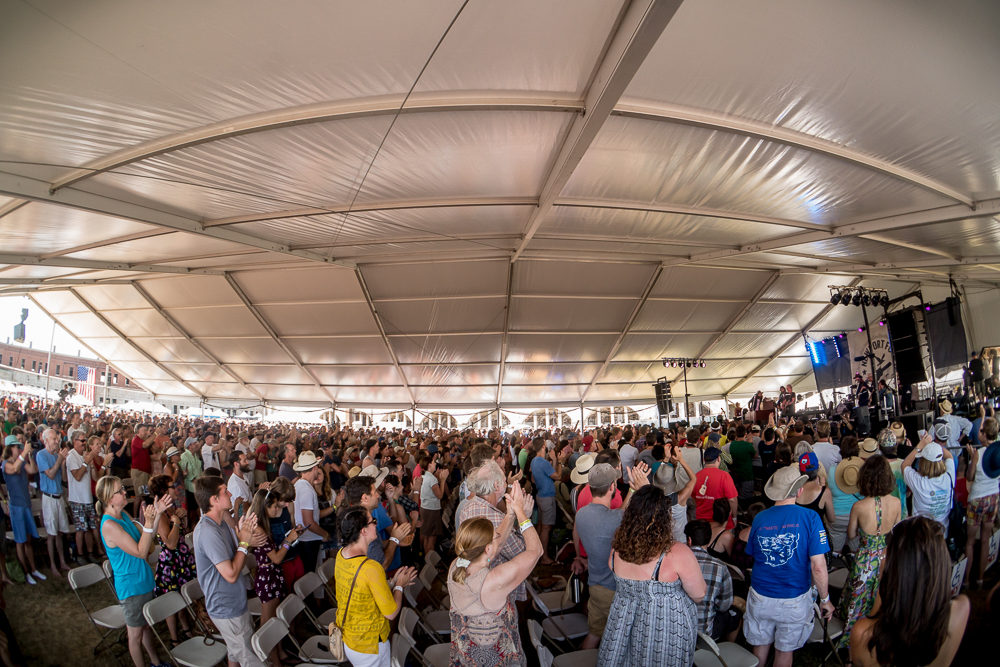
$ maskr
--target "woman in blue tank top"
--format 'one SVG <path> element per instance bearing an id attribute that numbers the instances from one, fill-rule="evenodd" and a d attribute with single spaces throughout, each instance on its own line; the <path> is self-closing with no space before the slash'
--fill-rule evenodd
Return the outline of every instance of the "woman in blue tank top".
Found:
<path id="1" fill-rule="evenodd" d="M 123 609 L 128 635 L 129 651 L 136 667 L 145 667 L 142 651 L 144 646 L 153 666 L 161 667 L 151 631 L 147 626 L 142 611 L 143 605 L 153 599 L 154 581 L 153 573 L 146 559 L 152 547 L 155 529 L 161 516 L 173 503 L 167 494 L 157 499 L 152 506 L 145 506 L 145 523 L 142 527 L 124 511 L 127 501 L 126 492 L 120 479 L 114 476 L 106 476 L 98 480 L 96 487 L 97 511 L 101 518 L 100 532 L 113 572 L 115 590 Z"/>

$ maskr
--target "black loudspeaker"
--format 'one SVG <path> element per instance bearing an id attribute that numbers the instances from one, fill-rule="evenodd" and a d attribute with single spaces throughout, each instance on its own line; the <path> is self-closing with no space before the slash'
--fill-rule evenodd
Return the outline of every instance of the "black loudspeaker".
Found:
<path id="1" fill-rule="evenodd" d="M 670 384 L 666 382 L 658 382 L 653 385 L 658 412 L 662 415 L 666 415 L 670 413 L 672 409 L 672 397 Z"/>
<path id="2" fill-rule="evenodd" d="M 940 370 L 962 365 L 969 361 L 964 325 L 958 299 L 950 296 L 946 301 L 933 305 L 924 314 L 926 325 L 926 334 L 931 348 L 933 361 L 935 368 Z"/>
<path id="3" fill-rule="evenodd" d="M 913 384 L 926 381 L 927 377 L 923 361 L 914 318 L 914 311 L 909 310 L 902 312 L 888 315 L 889 334 L 894 355 L 899 386 L 908 388 Z"/>
<path id="4" fill-rule="evenodd" d="M 906 413 L 899 416 L 899 421 L 903 424 L 905 433 L 910 440 L 914 447 L 920 439 L 918 433 L 921 429 L 926 430 L 933 424 L 934 416 L 934 411 L 927 411 L 925 412 L 916 412 Z"/>

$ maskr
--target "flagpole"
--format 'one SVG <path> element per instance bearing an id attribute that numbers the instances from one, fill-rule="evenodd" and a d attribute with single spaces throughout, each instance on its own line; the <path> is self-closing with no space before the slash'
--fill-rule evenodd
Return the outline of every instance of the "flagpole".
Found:
<path id="1" fill-rule="evenodd" d="M 48 359 L 46 365 L 46 377 L 45 394 L 43 398 L 43 402 L 48 402 L 48 395 L 51 372 L 51 365 L 54 342 L 55 322 L 53 319 L 50 337 L 50 344 L 48 354 Z"/>

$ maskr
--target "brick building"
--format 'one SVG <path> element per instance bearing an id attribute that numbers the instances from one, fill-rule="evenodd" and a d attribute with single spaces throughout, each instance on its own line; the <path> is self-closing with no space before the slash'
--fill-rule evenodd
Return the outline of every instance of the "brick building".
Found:
<path id="1" fill-rule="evenodd" d="M 50 369 L 51 371 L 51 388 L 58 390 L 64 384 L 71 383 L 75 385 L 77 378 L 77 366 L 96 369 L 97 386 L 104 386 L 107 367 L 103 361 L 54 352 L 51 359 L 51 369 L 46 366 L 49 362 L 48 351 L 10 343 L 0 343 L 0 367 L 4 366 L 28 372 L 36 373 L 43 378 Z M 140 389 L 131 379 L 112 367 L 110 371 L 111 379 L 109 387 Z"/>

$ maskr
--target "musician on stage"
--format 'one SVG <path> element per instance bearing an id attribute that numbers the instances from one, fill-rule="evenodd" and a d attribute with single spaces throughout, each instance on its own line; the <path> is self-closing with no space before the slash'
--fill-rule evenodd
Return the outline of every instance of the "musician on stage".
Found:
<path id="1" fill-rule="evenodd" d="M 872 401 L 872 390 L 870 386 L 859 373 L 855 375 L 853 391 L 856 403 L 855 412 L 855 429 L 859 438 L 869 435 L 871 430 L 870 417 L 870 408 Z"/>
<path id="2" fill-rule="evenodd" d="M 749 419 L 754 422 L 759 423 L 760 419 L 759 411 L 762 409 L 763 395 L 762 390 L 758 390 L 754 396 L 752 396 L 748 403 L 747 410 Z"/>
<path id="3" fill-rule="evenodd" d="M 783 417 L 790 418 L 794 416 L 795 405 L 797 396 L 790 384 L 785 387 L 781 387 L 779 395 L 779 408 Z"/>

